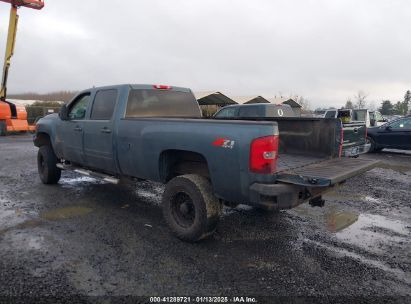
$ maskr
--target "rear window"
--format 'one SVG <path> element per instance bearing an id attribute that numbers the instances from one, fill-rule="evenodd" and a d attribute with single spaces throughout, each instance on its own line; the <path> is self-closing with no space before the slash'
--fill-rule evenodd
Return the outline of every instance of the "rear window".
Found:
<path id="1" fill-rule="evenodd" d="M 366 121 L 366 117 L 367 111 L 365 110 L 354 110 L 353 113 L 353 120 L 356 121 Z"/>
<path id="2" fill-rule="evenodd" d="M 327 111 L 325 115 L 325 118 L 334 118 L 336 114 L 336 111 Z"/>
<path id="3" fill-rule="evenodd" d="M 201 112 L 193 94 L 190 92 L 184 92 L 168 90 L 134 89 L 130 91 L 125 116 L 126 118 L 147 117 L 201 117 Z"/>
<path id="4" fill-rule="evenodd" d="M 263 114 L 263 108 L 259 106 L 244 106 L 239 108 L 238 116 L 241 117 L 248 118 L 261 117 L 265 116 Z"/>

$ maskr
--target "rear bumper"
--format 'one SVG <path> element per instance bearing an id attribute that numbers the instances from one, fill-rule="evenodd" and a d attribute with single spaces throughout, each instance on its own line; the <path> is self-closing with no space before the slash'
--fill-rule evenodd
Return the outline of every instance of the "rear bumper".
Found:
<path id="1" fill-rule="evenodd" d="M 363 145 L 346 148 L 343 148 L 341 157 L 342 156 L 345 157 L 355 157 L 361 154 L 367 153 L 370 150 L 371 144 L 365 144 Z"/>
<path id="2" fill-rule="evenodd" d="M 325 187 L 310 189 L 302 186 L 282 183 L 274 184 L 265 184 L 255 183 L 250 186 L 250 203 L 255 206 L 268 210 L 280 210 L 293 208 L 303 203 L 308 199 L 318 196 L 327 191 L 331 187 Z"/>
<path id="3" fill-rule="evenodd" d="M 358 158 L 339 158 L 324 161 L 278 173 L 275 184 L 269 184 L 255 183 L 250 186 L 249 191 L 251 204 L 264 208 L 272 210 L 290 209 L 306 201 L 317 197 L 332 189 L 333 187 L 342 183 L 346 180 L 369 170 L 377 165 L 380 161 Z"/>

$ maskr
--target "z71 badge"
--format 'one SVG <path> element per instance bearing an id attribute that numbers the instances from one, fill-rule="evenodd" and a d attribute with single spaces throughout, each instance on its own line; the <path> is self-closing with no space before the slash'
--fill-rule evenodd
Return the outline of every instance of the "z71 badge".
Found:
<path id="1" fill-rule="evenodd" d="M 235 144 L 235 141 L 233 140 L 222 138 L 217 138 L 212 144 L 215 146 L 231 149 L 233 149 Z"/>

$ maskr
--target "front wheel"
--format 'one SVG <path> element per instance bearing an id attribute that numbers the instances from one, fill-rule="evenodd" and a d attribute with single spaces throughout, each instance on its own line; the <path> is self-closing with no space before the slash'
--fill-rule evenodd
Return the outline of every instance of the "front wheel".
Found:
<path id="1" fill-rule="evenodd" d="M 366 140 L 366 144 L 370 144 L 370 148 L 368 152 L 371 153 L 378 151 L 376 147 L 376 143 L 375 142 L 371 137 L 367 137 Z"/>
<path id="2" fill-rule="evenodd" d="M 45 184 L 57 184 L 61 176 L 61 169 L 56 167 L 58 160 L 51 146 L 49 145 L 44 145 L 39 148 L 37 157 L 38 171 L 41 181 Z"/>
<path id="3" fill-rule="evenodd" d="M 221 213 L 222 207 L 220 202 L 213 194 L 211 184 L 206 178 L 198 175 L 191 174 L 176 177 L 169 181 L 165 189 L 162 200 L 162 208 L 164 217 L 167 223 L 175 235 L 183 241 L 193 242 L 198 241 L 211 235 L 215 230 Z"/>

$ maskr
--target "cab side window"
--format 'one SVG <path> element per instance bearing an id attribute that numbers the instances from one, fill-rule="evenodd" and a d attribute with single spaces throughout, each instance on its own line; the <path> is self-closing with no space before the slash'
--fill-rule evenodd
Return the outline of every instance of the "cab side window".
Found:
<path id="1" fill-rule="evenodd" d="M 222 118 L 235 117 L 237 108 L 233 107 L 228 108 L 224 109 L 223 109 L 214 117 L 218 118 Z"/>
<path id="2" fill-rule="evenodd" d="M 91 120 L 110 120 L 113 114 L 116 103 L 117 95 L 117 89 L 109 89 L 107 90 L 101 90 L 96 93 L 93 104 L 91 112 Z"/>
<path id="3" fill-rule="evenodd" d="M 390 124 L 391 128 L 394 129 L 411 129 L 411 118 L 407 118 L 405 119 L 401 119 Z"/>
<path id="4" fill-rule="evenodd" d="M 262 117 L 263 115 L 261 109 L 261 107 L 257 106 L 243 106 L 245 107 L 241 107 L 239 110 L 238 116 L 240 117 L 251 118 L 258 117 Z"/>
<path id="5" fill-rule="evenodd" d="M 69 111 L 68 116 L 70 120 L 81 120 L 85 118 L 85 116 L 88 104 L 90 100 L 90 94 L 87 94 L 80 96 L 74 101 L 72 106 L 71 106 Z"/>

